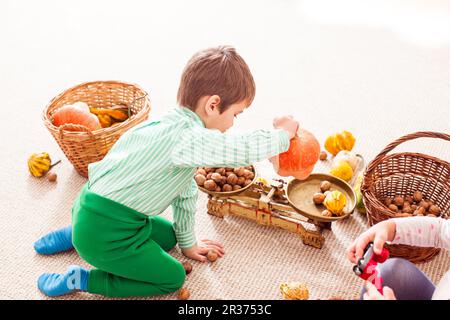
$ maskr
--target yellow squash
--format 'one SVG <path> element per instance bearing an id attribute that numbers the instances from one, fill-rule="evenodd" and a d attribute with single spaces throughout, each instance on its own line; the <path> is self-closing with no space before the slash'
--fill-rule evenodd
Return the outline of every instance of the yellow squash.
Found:
<path id="1" fill-rule="evenodd" d="M 34 153 L 29 157 L 28 162 L 28 167 L 29 171 L 32 175 L 36 177 L 40 177 L 44 175 L 50 170 L 51 166 L 51 160 L 49 154 L 45 152 L 40 152 L 42 153 Z"/>
<path id="2" fill-rule="evenodd" d="M 344 150 L 351 151 L 353 148 L 355 143 L 355 139 L 351 132 L 345 131 L 341 131 L 343 132 L 338 133 L 328 136 L 326 140 L 324 145 L 326 150 L 335 156 L 339 151 Z"/>
<path id="3" fill-rule="evenodd" d="M 90 112 L 96 115 L 102 127 L 103 128 L 107 128 L 112 126 L 119 122 L 122 122 L 128 119 L 128 108 L 119 106 L 115 106 L 111 108 L 93 108 L 95 107 L 90 108 Z"/>
<path id="4" fill-rule="evenodd" d="M 347 203 L 347 201 L 345 195 L 339 191 L 335 190 L 327 194 L 323 203 L 326 208 L 335 215 L 340 216 L 342 213 Z"/>
<path id="5" fill-rule="evenodd" d="M 106 128 L 111 126 L 112 122 L 112 121 L 111 117 L 107 114 L 97 114 L 97 116 L 102 127 L 102 128 Z"/>
<path id="6" fill-rule="evenodd" d="M 309 292 L 308 287 L 304 284 L 296 282 L 291 282 L 293 283 L 282 283 L 280 286 L 280 290 L 282 294 L 284 300 L 308 300 L 309 296 Z"/>
<path id="7" fill-rule="evenodd" d="M 97 115 L 107 115 L 114 119 L 118 121 L 124 121 L 128 119 L 128 114 L 126 109 L 116 109 L 96 108 L 90 108 L 90 112 Z"/>
<path id="8" fill-rule="evenodd" d="M 343 180 L 347 181 L 347 182 L 351 180 L 353 176 L 353 170 L 349 163 L 346 161 L 339 161 L 339 162 L 333 165 L 330 171 L 330 174 Z"/>
<path id="9" fill-rule="evenodd" d="M 350 151 L 343 150 L 338 152 L 338 154 L 334 157 L 333 161 L 332 166 L 340 162 L 341 161 L 345 161 L 349 163 L 349 164 L 352 168 L 353 172 L 356 172 L 359 166 L 360 161 L 361 161 L 359 156 Z"/>

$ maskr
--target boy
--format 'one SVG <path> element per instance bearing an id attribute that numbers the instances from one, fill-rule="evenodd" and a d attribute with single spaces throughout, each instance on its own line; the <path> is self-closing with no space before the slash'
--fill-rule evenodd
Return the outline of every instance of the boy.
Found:
<path id="1" fill-rule="evenodd" d="M 126 132 L 115 144 L 103 160 L 89 165 L 89 180 L 80 193 L 72 209 L 73 225 L 47 235 L 34 244 L 37 253 L 50 254 L 75 248 L 81 257 L 97 269 L 87 270 L 79 266 L 71 266 L 65 274 L 42 274 L 38 280 L 38 287 L 45 294 L 51 296 L 63 295 L 78 290 L 114 297 L 148 296 L 173 292 L 181 287 L 185 279 L 185 272 L 182 264 L 168 253 L 177 243 L 185 256 L 198 261 L 206 261 L 206 253 L 213 248 L 221 257 L 225 253 L 222 244 L 209 240 L 197 242 L 194 231 L 194 216 L 198 189 L 193 177 L 197 167 L 231 167 L 246 166 L 286 151 L 289 147 L 289 140 L 294 137 L 299 124 L 290 117 L 274 119 L 274 130 L 259 130 L 244 134 L 229 134 L 225 133 L 233 124 L 233 119 L 250 105 L 255 95 L 255 84 L 248 66 L 234 48 L 226 46 L 200 51 L 190 59 L 183 72 L 177 96 L 179 106 L 158 120 L 148 121 Z M 170 205 L 172 205 L 174 224 L 158 216 Z"/>

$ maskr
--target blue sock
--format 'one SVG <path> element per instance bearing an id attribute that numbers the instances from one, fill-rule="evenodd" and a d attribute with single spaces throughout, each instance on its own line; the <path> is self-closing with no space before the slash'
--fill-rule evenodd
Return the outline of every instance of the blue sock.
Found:
<path id="1" fill-rule="evenodd" d="M 45 273 L 41 275 L 38 279 L 38 286 L 39 290 L 48 296 L 54 297 L 55 296 L 59 296 L 71 293 L 76 290 L 87 291 L 88 283 L 89 271 L 79 266 L 74 265 L 69 267 L 65 274 L 55 274 Z"/>
<path id="2" fill-rule="evenodd" d="M 44 236 L 34 243 L 34 247 L 36 252 L 40 254 L 49 255 L 73 249 L 72 238 L 72 226 L 68 226 L 68 227 L 52 232 Z"/>

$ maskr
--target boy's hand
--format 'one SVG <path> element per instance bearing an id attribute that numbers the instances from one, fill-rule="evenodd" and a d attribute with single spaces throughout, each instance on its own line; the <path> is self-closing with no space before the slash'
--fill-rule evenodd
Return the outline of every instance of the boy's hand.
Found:
<path id="1" fill-rule="evenodd" d="M 190 248 L 186 248 L 182 249 L 183 254 L 187 257 L 191 259 L 203 262 L 207 261 L 207 257 L 206 256 L 210 250 L 214 250 L 218 255 L 220 257 L 221 257 L 225 254 L 224 250 L 223 245 L 218 242 L 205 239 L 206 240 L 203 240 L 198 244 Z"/>
<path id="2" fill-rule="evenodd" d="M 273 125 L 275 129 L 282 129 L 288 132 L 289 136 L 290 139 L 294 138 L 297 132 L 299 126 L 298 122 L 294 120 L 292 116 L 284 116 L 282 117 L 278 117 L 273 120 Z"/>
<path id="3" fill-rule="evenodd" d="M 356 264 L 359 259 L 363 257 L 364 251 L 367 246 L 370 242 L 374 242 L 374 254 L 381 254 L 384 245 L 386 241 L 391 241 L 394 239 L 395 235 L 396 226 L 394 221 L 390 220 L 385 220 L 385 221 L 378 223 L 370 228 L 359 236 L 352 244 L 347 250 L 347 257 L 352 263 Z"/>

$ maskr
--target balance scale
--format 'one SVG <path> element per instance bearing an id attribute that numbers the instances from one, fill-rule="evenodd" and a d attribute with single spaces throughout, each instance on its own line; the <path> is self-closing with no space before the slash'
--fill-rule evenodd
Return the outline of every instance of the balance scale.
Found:
<path id="1" fill-rule="evenodd" d="M 356 206 L 356 195 L 351 185 L 365 164 L 361 156 L 360 162 L 351 182 L 349 183 L 331 175 L 323 173 L 314 173 L 304 180 L 293 179 L 288 182 L 283 179 L 273 179 L 270 184 L 265 183 L 258 179 L 256 169 L 253 182 L 240 190 L 227 192 L 213 192 L 201 187 L 199 189 L 208 194 L 207 212 L 211 215 L 222 218 L 228 215 L 240 216 L 254 221 L 261 225 L 277 227 L 298 234 L 304 244 L 321 249 L 325 242 L 323 230 L 331 230 L 332 222 L 347 218 L 354 210 Z M 325 217 L 320 214 L 326 208 L 322 205 L 315 205 L 312 200 L 313 193 L 320 192 L 320 181 L 328 180 L 332 185 L 331 190 L 338 190 L 346 195 L 347 203 L 342 215 L 338 217 Z"/>

